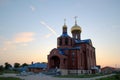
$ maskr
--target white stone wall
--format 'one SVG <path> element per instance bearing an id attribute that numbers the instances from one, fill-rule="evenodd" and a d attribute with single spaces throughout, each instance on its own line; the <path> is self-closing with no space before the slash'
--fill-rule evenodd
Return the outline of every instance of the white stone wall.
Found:
<path id="1" fill-rule="evenodd" d="M 91 74 L 93 72 L 90 70 L 70 70 L 64 69 L 60 69 L 61 75 L 62 75 L 75 74 L 81 75 L 82 74 Z"/>
<path id="2" fill-rule="evenodd" d="M 68 75 L 68 70 L 66 69 L 60 69 L 61 75 Z"/>

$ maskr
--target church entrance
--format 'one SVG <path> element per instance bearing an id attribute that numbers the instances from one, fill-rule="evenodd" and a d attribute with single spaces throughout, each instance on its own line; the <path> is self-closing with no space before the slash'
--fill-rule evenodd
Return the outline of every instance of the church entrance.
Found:
<path id="1" fill-rule="evenodd" d="M 59 68 L 60 66 L 60 61 L 59 57 L 55 56 L 53 56 L 50 61 L 51 61 L 51 65 L 52 63 L 51 68 Z"/>

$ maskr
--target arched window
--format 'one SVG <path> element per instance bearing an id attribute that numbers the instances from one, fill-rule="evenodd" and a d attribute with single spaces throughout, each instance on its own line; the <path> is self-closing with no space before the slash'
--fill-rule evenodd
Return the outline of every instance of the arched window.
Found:
<path id="1" fill-rule="evenodd" d="M 62 45 L 62 39 L 60 37 L 59 41 L 59 45 Z"/>
<path id="2" fill-rule="evenodd" d="M 68 38 L 65 38 L 65 45 L 68 45 Z"/>
<path id="3" fill-rule="evenodd" d="M 72 63 L 73 67 L 75 64 L 75 60 L 76 59 L 72 58 Z"/>
<path id="4" fill-rule="evenodd" d="M 75 53 L 73 51 L 72 56 L 72 64 L 74 67 L 75 61 Z"/>
<path id="5" fill-rule="evenodd" d="M 76 39 L 78 39 L 78 36 L 76 34 Z"/>

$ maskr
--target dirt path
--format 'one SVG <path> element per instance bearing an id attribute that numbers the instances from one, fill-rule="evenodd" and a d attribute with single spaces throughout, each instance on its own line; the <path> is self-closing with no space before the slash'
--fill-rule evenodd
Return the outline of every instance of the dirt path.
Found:
<path id="1" fill-rule="evenodd" d="M 16 74 L 2 74 L 4 75 L 0 75 L 0 77 L 16 77 L 20 78 L 24 80 L 94 80 L 99 78 L 115 75 L 113 74 L 102 76 L 100 76 L 92 78 L 58 78 L 54 77 L 41 74 L 30 75 L 24 76 L 16 76 Z"/>

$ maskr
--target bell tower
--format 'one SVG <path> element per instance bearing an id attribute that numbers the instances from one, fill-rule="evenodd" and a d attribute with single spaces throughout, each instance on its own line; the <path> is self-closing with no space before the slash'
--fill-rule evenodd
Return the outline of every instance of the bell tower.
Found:
<path id="1" fill-rule="evenodd" d="M 81 31 L 82 31 L 80 26 L 77 25 L 77 20 L 76 19 L 77 17 L 75 15 L 75 24 L 71 29 L 72 36 L 74 39 L 81 40 Z"/>
<path id="2" fill-rule="evenodd" d="M 67 30 L 66 19 L 64 19 L 64 24 L 62 28 L 62 35 L 61 36 L 57 38 L 57 47 L 60 48 L 67 48 L 71 46 L 71 37 L 67 34 Z"/>

